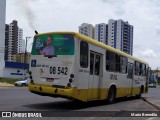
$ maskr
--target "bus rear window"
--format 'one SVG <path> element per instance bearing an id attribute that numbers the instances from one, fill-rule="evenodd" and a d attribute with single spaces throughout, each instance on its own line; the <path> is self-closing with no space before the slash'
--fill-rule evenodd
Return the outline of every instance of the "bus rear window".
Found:
<path id="1" fill-rule="evenodd" d="M 37 36 L 34 38 L 33 47 L 32 45 L 32 50 L 31 54 L 34 55 L 74 55 L 74 38 L 72 34 L 44 34 L 46 35 Z"/>

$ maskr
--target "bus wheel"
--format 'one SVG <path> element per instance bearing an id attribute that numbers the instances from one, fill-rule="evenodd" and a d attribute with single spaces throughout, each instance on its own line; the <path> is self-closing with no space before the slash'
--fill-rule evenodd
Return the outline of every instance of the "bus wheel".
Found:
<path id="1" fill-rule="evenodd" d="M 113 87 L 112 86 L 109 90 L 108 95 L 107 102 L 110 104 L 114 103 L 116 94 L 116 89 Z"/>
<path id="2" fill-rule="evenodd" d="M 144 87 L 143 89 L 143 86 L 141 86 L 140 91 L 140 93 L 135 97 L 140 98 L 141 98 L 143 91 Z"/>

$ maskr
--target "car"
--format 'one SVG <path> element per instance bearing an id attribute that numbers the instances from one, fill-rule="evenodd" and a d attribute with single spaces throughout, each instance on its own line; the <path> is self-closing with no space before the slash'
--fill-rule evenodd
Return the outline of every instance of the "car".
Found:
<path id="1" fill-rule="evenodd" d="M 30 78 L 27 78 L 27 79 L 15 82 L 15 84 L 13 85 L 18 86 L 28 86 L 29 81 L 30 83 Z"/>
<path id="2" fill-rule="evenodd" d="M 156 83 L 151 83 L 147 86 L 154 88 L 156 88 Z"/>

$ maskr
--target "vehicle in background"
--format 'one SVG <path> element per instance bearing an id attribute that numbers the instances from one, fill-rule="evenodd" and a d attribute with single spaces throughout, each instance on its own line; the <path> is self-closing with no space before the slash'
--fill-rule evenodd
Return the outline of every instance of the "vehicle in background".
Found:
<path id="1" fill-rule="evenodd" d="M 156 88 L 156 83 L 150 83 L 148 86 L 151 88 Z"/>
<path id="2" fill-rule="evenodd" d="M 157 84 L 157 80 L 155 76 L 156 75 L 151 74 L 149 80 L 149 82 L 148 87 L 152 88 L 156 88 Z"/>
<path id="3" fill-rule="evenodd" d="M 13 85 L 18 86 L 28 86 L 28 84 L 30 80 L 30 78 L 27 78 L 27 79 L 15 82 L 15 84 Z"/>

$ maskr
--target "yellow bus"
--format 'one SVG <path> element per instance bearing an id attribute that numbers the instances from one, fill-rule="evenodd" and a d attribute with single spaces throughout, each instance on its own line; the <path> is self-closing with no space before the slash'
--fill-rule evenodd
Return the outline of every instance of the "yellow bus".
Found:
<path id="1" fill-rule="evenodd" d="M 148 69 L 149 67 L 148 63 L 116 49 L 88 37 L 75 32 L 51 32 L 49 33 L 37 34 L 34 36 L 34 40 L 31 54 L 30 69 L 30 73 L 29 71 L 31 82 L 30 80 L 29 88 L 30 92 L 41 95 L 46 96 L 59 97 L 78 100 L 88 102 L 86 101 L 99 100 L 107 100 L 109 104 L 114 102 L 116 98 L 123 97 L 136 96 L 141 97 L 141 93 L 146 93 L 148 90 Z"/>

